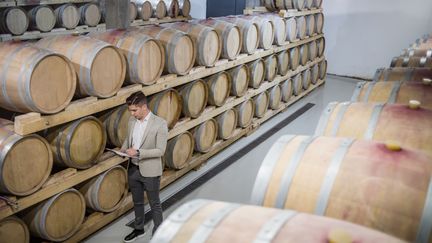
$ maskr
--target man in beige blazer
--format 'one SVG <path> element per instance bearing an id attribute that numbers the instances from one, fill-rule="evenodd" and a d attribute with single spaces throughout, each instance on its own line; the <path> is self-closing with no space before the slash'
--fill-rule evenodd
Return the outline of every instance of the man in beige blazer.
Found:
<path id="1" fill-rule="evenodd" d="M 162 174 L 162 162 L 161 158 L 165 152 L 167 142 L 168 132 L 167 124 L 165 120 L 153 114 L 147 106 L 147 97 L 140 91 L 129 96 L 126 101 L 128 108 L 132 115 L 128 124 L 128 134 L 120 150 L 132 157 L 129 161 L 128 170 L 128 181 L 130 190 L 132 194 L 134 205 L 135 219 L 134 230 L 124 238 L 124 242 L 132 242 L 138 238 L 144 236 L 144 191 L 146 192 L 152 213 L 154 225 L 152 232 L 153 234 L 163 221 L 162 210 L 159 196 L 160 182 L 160 178 Z"/>

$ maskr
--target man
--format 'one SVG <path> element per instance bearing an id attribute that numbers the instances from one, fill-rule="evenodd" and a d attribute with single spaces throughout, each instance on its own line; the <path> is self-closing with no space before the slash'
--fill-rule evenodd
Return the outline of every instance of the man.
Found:
<path id="1" fill-rule="evenodd" d="M 154 233 L 163 220 L 162 211 L 159 195 L 160 183 L 160 178 L 162 174 L 162 163 L 161 158 L 165 152 L 167 141 L 168 131 L 167 124 L 165 120 L 153 114 L 148 108 L 146 96 L 140 91 L 129 96 L 126 101 L 131 115 L 128 125 L 128 134 L 122 146 L 121 151 L 126 153 L 132 157 L 129 162 L 128 169 L 128 183 L 132 194 L 134 206 L 135 218 L 134 230 L 124 238 L 124 242 L 132 242 L 138 238 L 144 236 L 144 191 L 146 192 L 152 213 L 153 217 L 154 227 L 151 233 Z"/>

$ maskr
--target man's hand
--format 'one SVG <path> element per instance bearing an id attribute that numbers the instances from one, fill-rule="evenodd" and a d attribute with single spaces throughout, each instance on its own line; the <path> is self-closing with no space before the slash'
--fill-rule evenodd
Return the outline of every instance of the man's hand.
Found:
<path id="1" fill-rule="evenodd" d="M 126 154 L 127 154 L 132 157 L 137 157 L 137 150 L 133 149 L 134 148 L 130 148 L 126 150 Z"/>

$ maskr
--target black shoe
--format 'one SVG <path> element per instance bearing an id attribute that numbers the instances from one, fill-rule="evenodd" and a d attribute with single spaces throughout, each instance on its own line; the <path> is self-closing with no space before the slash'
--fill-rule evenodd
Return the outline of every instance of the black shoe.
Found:
<path id="1" fill-rule="evenodd" d="M 134 229 L 130 234 L 125 237 L 123 241 L 126 243 L 132 242 L 139 238 L 143 237 L 145 234 L 144 230 L 138 230 Z"/>

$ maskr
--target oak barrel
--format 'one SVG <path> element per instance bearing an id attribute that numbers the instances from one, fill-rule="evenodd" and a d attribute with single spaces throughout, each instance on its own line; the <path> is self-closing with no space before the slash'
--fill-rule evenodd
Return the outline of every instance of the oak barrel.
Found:
<path id="1" fill-rule="evenodd" d="M 311 62 L 312 61 L 316 58 L 318 57 L 318 52 L 319 52 L 318 48 L 317 43 L 316 41 L 313 41 L 309 42 L 309 44 L 307 44 L 309 50 L 308 53 L 308 58 Z"/>
<path id="2" fill-rule="evenodd" d="M 162 0 L 165 2 L 167 9 L 167 15 L 172 18 L 177 18 L 179 15 L 179 4 L 178 0 Z"/>
<path id="3" fill-rule="evenodd" d="M 329 104 L 322 114 L 316 130 L 316 135 L 337 136 L 370 139 L 378 141 L 394 141 L 403 147 L 417 150 L 421 150 L 427 154 L 432 155 L 432 123 L 430 122 L 432 118 L 432 110 L 425 109 L 420 104 L 420 107 L 404 104 L 359 103 L 353 103 L 349 102 L 339 103 L 334 102 Z"/>
<path id="4" fill-rule="evenodd" d="M 149 20 L 153 15 L 153 10 L 152 3 L 148 0 L 131 0 L 137 5 L 138 9 L 138 14 L 139 18 L 145 21 Z"/>
<path id="5" fill-rule="evenodd" d="M 298 74 L 292 77 L 293 93 L 296 96 L 300 95 L 302 93 L 303 89 L 303 78 L 302 73 L 298 73 Z"/>
<path id="6" fill-rule="evenodd" d="M 290 68 L 290 61 L 289 54 L 287 50 L 285 50 L 283 51 L 275 54 L 275 55 L 277 59 L 277 66 L 278 74 L 282 76 L 285 76 L 288 72 Z"/>
<path id="7" fill-rule="evenodd" d="M 168 124 L 168 128 L 173 128 L 177 122 L 181 114 L 182 108 L 182 99 L 180 95 L 176 90 L 172 89 L 167 90 L 152 96 L 148 105 L 152 112 L 158 116 L 166 120 L 167 124 Z"/>
<path id="8" fill-rule="evenodd" d="M 70 4 L 65 4 L 58 6 L 60 7 L 55 8 L 54 12 L 56 19 L 56 26 L 59 27 L 69 29 L 74 29 L 79 23 L 80 17 L 78 8 L 73 4 L 68 3 Z"/>
<path id="9" fill-rule="evenodd" d="M 319 77 L 322 81 L 323 80 L 326 78 L 327 70 L 327 60 L 324 60 L 319 63 Z"/>
<path id="10" fill-rule="evenodd" d="M 40 6 L 33 7 L 28 13 L 29 18 L 30 22 L 30 28 L 34 30 L 38 30 L 42 32 L 46 32 L 51 31 L 54 27 L 56 23 L 56 18 L 53 10 L 50 6 L 46 5 L 38 5 Z"/>
<path id="11" fill-rule="evenodd" d="M 275 27 L 273 21 L 270 20 L 259 16 L 251 15 L 238 15 L 237 17 L 248 21 L 252 21 L 252 22 L 257 24 L 258 28 L 259 36 L 259 47 L 264 49 L 267 50 L 271 48 L 274 40 L 275 32 Z"/>
<path id="12" fill-rule="evenodd" d="M 180 14 L 185 17 L 191 16 L 190 15 L 191 8 L 191 4 L 190 0 L 178 0 L 179 4 Z"/>
<path id="13" fill-rule="evenodd" d="M 242 46 L 242 34 L 240 28 L 236 25 L 228 22 L 211 19 L 206 19 L 202 20 L 198 20 L 191 23 L 197 23 L 214 28 L 217 32 L 221 39 L 222 44 L 221 49 L 221 57 L 231 60 L 235 59 L 239 54 L 241 50 Z"/>
<path id="14" fill-rule="evenodd" d="M 136 32 L 129 32 L 125 30 L 110 30 L 105 32 L 96 32 L 89 35 L 89 36 L 109 43 L 117 47 L 123 54 L 126 59 L 127 65 L 126 81 L 130 83 L 135 83 L 147 85 L 153 84 L 160 78 L 164 68 L 165 62 L 165 49 L 159 41 L 149 36 Z"/>
<path id="15" fill-rule="evenodd" d="M 315 85 L 318 82 L 319 78 L 319 66 L 320 65 L 316 64 L 314 65 L 310 68 L 311 74 L 311 83 Z"/>
<path id="16" fill-rule="evenodd" d="M 187 131 L 169 140 L 167 144 L 167 148 L 164 157 L 165 164 L 168 168 L 175 169 L 181 169 L 185 167 L 191 158 L 193 154 L 194 148 L 194 136 L 189 132 Z"/>
<path id="17" fill-rule="evenodd" d="M 308 69 L 307 69 L 302 72 L 302 87 L 305 91 L 306 90 L 310 87 L 311 83 L 311 71 Z"/>
<path id="18" fill-rule="evenodd" d="M 218 33 L 214 28 L 199 24 L 195 23 L 179 22 L 164 24 L 162 26 L 182 31 L 189 34 L 192 39 L 193 39 L 196 50 L 195 51 L 197 55 L 195 61 L 196 65 L 207 66 L 209 67 L 214 65 L 219 58 L 221 53 L 222 47 L 222 43 L 220 37 Z"/>
<path id="19" fill-rule="evenodd" d="M 315 29 L 316 29 L 315 16 L 311 14 L 312 15 L 307 15 L 305 16 L 306 20 L 306 27 L 307 25 L 306 31 L 306 35 L 310 37 L 316 34 Z"/>
<path id="20" fill-rule="evenodd" d="M 320 34 L 324 33 L 323 32 L 324 22 L 324 15 L 322 13 L 318 13 L 314 15 L 315 19 L 315 33 Z"/>
<path id="21" fill-rule="evenodd" d="M 231 78 L 231 85 L 230 94 L 238 97 L 242 96 L 246 93 L 248 88 L 248 84 L 250 83 L 250 71 L 247 65 L 240 65 L 238 66 L 228 70 L 227 71 Z"/>
<path id="22" fill-rule="evenodd" d="M 316 40 L 318 52 L 318 57 L 322 57 L 324 55 L 325 47 L 325 38 L 323 38 L 325 37 L 321 38 L 317 40 Z"/>
<path id="23" fill-rule="evenodd" d="M 92 179 L 83 183 L 79 187 L 80 193 L 84 196 L 87 208 L 100 212 L 111 212 L 117 209 L 121 204 L 125 198 L 128 192 L 127 187 L 127 170 L 120 165 L 116 165 L 118 166 L 113 167 L 101 174 L 92 178 Z"/>
<path id="24" fill-rule="evenodd" d="M 287 80 L 282 82 L 280 86 L 281 87 L 281 91 L 282 101 L 286 103 L 289 102 L 293 94 L 293 86 L 292 81 L 291 79 L 287 79 Z"/>
<path id="25" fill-rule="evenodd" d="M 265 158 L 257 175 L 251 199 L 252 204 L 285 209 L 290 209 L 343 220 L 379 230 L 411 242 L 430 242 L 430 226 L 427 222 L 430 218 L 428 211 L 432 205 L 426 199 L 432 193 L 431 186 L 432 165 L 428 156 L 418 151 L 377 142 L 344 138 L 297 136 L 282 136 L 272 147 Z"/>
<path id="26" fill-rule="evenodd" d="M 64 241 L 73 235 L 79 228 L 84 220 L 86 204 L 84 198 L 80 192 L 72 188 L 64 191 L 40 203 L 36 206 L 24 212 L 24 215 L 23 219 L 29 227 L 31 233 L 35 236 L 52 241 Z"/>
<path id="27" fill-rule="evenodd" d="M 293 9 L 293 5 L 292 0 L 264 0 L 263 3 L 266 8 L 272 11 L 287 9 Z"/>
<path id="28" fill-rule="evenodd" d="M 157 26 L 144 26 L 146 27 L 134 29 L 134 31 L 138 31 L 140 33 L 145 34 L 157 39 L 161 42 L 165 49 L 165 60 L 166 62 L 164 68 L 165 72 L 169 73 L 173 73 L 181 75 L 187 74 L 192 68 L 195 62 L 196 54 L 194 43 L 193 39 L 187 34 L 183 32 L 174 29 L 168 28 L 164 28 Z"/>
<path id="29" fill-rule="evenodd" d="M 381 68 L 376 70 L 376 72 L 374 76 L 373 81 L 413 81 L 422 82 L 424 78 L 425 79 L 432 79 L 432 70 L 428 68 Z"/>
<path id="30" fill-rule="evenodd" d="M 51 147 L 54 157 L 54 162 L 58 165 L 64 167 L 71 167 L 81 169 L 85 169 L 90 167 L 98 162 L 97 160 L 103 152 L 105 148 L 107 137 L 105 129 L 101 121 L 92 116 L 88 116 L 62 126 L 46 130 L 45 132 L 46 138 L 51 145 Z"/>
<path id="31" fill-rule="evenodd" d="M 265 78 L 265 64 L 263 60 L 262 59 L 258 59 L 254 61 L 246 64 L 247 65 L 250 72 L 250 75 L 249 86 L 256 89 L 257 88 L 259 87 L 264 80 Z"/>
<path id="32" fill-rule="evenodd" d="M 264 57 L 263 62 L 264 60 L 265 68 L 265 80 L 268 81 L 272 81 L 275 79 L 278 72 L 277 67 L 278 67 L 278 63 L 277 59 L 275 55 L 269 55 L 271 56 Z"/>
<path id="33" fill-rule="evenodd" d="M 397 57 L 393 58 L 391 62 L 390 67 L 421 67 L 432 68 L 432 58 L 424 57 L 419 57 L 414 56 L 410 57 Z"/>
<path id="34" fill-rule="evenodd" d="M 209 105 L 220 106 L 224 105 L 226 101 L 230 94 L 232 84 L 231 75 L 226 72 L 221 72 L 213 75 L 209 77 L 205 78 L 208 88 L 209 94 L 208 99 L 208 103 Z"/>
<path id="35" fill-rule="evenodd" d="M 269 95 L 267 91 L 264 91 L 253 98 L 255 106 L 255 110 L 254 115 L 255 117 L 262 118 L 266 113 L 268 109 L 269 105 Z"/>
<path id="36" fill-rule="evenodd" d="M 338 242 L 342 243 L 355 242 L 377 242 L 402 243 L 403 241 L 380 232 L 340 220 L 323 217 L 292 211 L 223 202 L 200 199 L 196 199 L 182 205 L 177 209 L 165 220 L 152 239 L 151 243 L 186 242 L 211 242 L 215 243 L 236 242 L 271 242 L 275 243 L 294 242 Z"/>
<path id="37" fill-rule="evenodd" d="M 258 47 L 260 39 L 259 28 L 257 24 L 253 22 L 240 18 L 232 17 L 226 16 L 228 17 L 219 17 L 216 19 L 232 23 L 236 25 L 240 28 L 242 37 L 242 42 L 241 46 L 242 46 L 241 52 L 249 54 L 253 54 L 256 50 Z"/>
<path id="38" fill-rule="evenodd" d="M 11 243 L 9 242 L 18 243 L 29 243 L 30 241 L 30 237 L 29 230 L 26 224 L 19 218 L 15 216 L 11 216 L 0 220 L 0 243 Z"/>
<path id="39" fill-rule="evenodd" d="M 314 2 L 313 6 L 316 8 L 321 8 L 322 4 L 322 1 L 324 0 L 314 0 Z"/>
<path id="40" fill-rule="evenodd" d="M 391 82 L 362 82 L 358 83 L 351 99 L 351 101 L 356 102 L 376 102 L 394 104 L 408 104 L 410 100 L 416 100 L 420 102 L 424 108 L 432 110 L 432 98 L 430 94 L 432 94 L 432 86 L 429 84 L 424 84 L 420 82 L 410 82 L 395 81 Z"/>
<path id="41" fill-rule="evenodd" d="M 254 116 L 255 108 L 255 104 L 253 100 L 251 99 L 249 99 L 247 100 L 235 107 L 236 111 L 237 111 L 238 117 L 237 122 L 238 120 L 238 126 L 245 128 L 249 126 L 252 122 Z"/>
<path id="42" fill-rule="evenodd" d="M 0 45 L 0 54 L 3 58 L 0 59 L 0 83 L 3 91 L 0 97 L 0 106 L 6 109 L 19 112 L 29 112 L 33 111 L 41 113 L 49 114 L 58 112 L 64 109 L 70 102 L 74 94 L 76 87 L 76 74 L 73 65 L 66 57 L 34 46 L 23 42 L 2 42 Z"/>
<path id="43" fill-rule="evenodd" d="M 200 152 L 204 153 L 209 152 L 216 141 L 218 134 L 218 124 L 216 120 L 212 118 L 202 123 L 196 127 L 194 128 L 192 133 L 194 137 L 195 143 L 195 151 Z"/>
<path id="44" fill-rule="evenodd" d="M 308 63 L 309 59 L 309 45 L 307 44 L 303 44 L 305 45 L 301 45 L 299 49 L 300 55 L 300 63 L 303 67 L 304 66 Z"/>
<path id="45" fill-rule="evenodd" d="M 422 57 L 426 57 L 431 58 L 432 56 L 432 48 L 419 48 L 421 49 L 413 48 L 409 48 L 404 50 L 403 51 L 401 55 L 402 56 L 406 56 L 413 57 L 411 56 Z"/>
<path id="46" fill-rule="evenodd" d="M 282 95 L 282 91 L 280 86 L 278 85 L 276 85 L 268 91 L 269 95 L 269 108 L 273 110 L 275 110 L 279 108 L 281 103 Z"/>
<path id="47" fill-rule="evenodd" d="M 3 33 L 9 33 L 13 35 L 20 35 L 24 34 L 27 30 L 29 26 L 29 18 L 26 12 L 23 8 L 19 7 L 8 7 L 10 8 L 5 8 L 0 10 L 0 32 Z"/>
<path id="48" fill-rule="evenodd" d="M 288 50 L 289 54 L 290 66 L 290 70 L 296 70 L 300 64 L 300 52 L 299 47 L 294 47 Z"/>
<path id="49" fill-rule="evenodd" d="M 306 2 L 308 0 L 292 0 L 293 4 L 293 7 L 298 10 L 301 10 L 305 8 Z"/>
<path id="50" fill-rule="evenodd" d="M 131 22 L 135 20 L 137 18 L 138 14 L 138 8 L 136 3 L 132 1 L 130 1 L 129 4 L 129 19 Z"/>
<path id="51" fill-rule="evenodd" d="M 303 16 L 301 16 L 296 18 L 297 30 L 297 37 L 298 39 L 302 39 L 306 38 L 307 26 L 306 18 Z"/>
<path id="52" fill-rule="evenodd" d="M 125 79 L 126 71 L 126 62 L 122 53 L 114 46 L 99 40 L 82 36 L 50 36 L 40 40 L 35 44 L 41 48 L 45 48 L 54 52 L 64 55 L 71 60 L 74 65 L 77 75 L 79 83 L 76 94 L 78 96 L 95 96 L 103 98 L 110 97 L 116 94 L 121 87 Z"/>
<path id="53" fill-rule="evenodd" d="M 285 20 L 277 15 L 278 14 L 260 14 L 262 15 L 258 15 L 263 18 L 268 19 L 273 22 L 274 34 L 274 39 L 273 44 L 280 46 L 286 43 L 286 38 L 287 34 L 286 31 L 287 29 Z"/>
<path id="54" fill-rule="evenodd" d="M 218 138 L 221 139 L 227 139 L 231 137 L 233 135 L 238 123 L 237 118 L 238 120 L 238 115 L 236 110 L 234 109 L 229 109 L 215 118 L 218 124 Z"/>
<path id="55" fill-rule="evenodd" d="M 305 8 L 310 9 L 312 9 L 313 3 L 314 0 L 305 0 Z"/>
<path id="56" fill-rule="evenodd" d="M 294 17 L 290 17 L 292 18 L 287 18 L 285 19 L 286 29 L 286 40 L 290 42 L 291 42 L 295 41 L 298 37 L 297 36 L 297 19 Z"/>
<path id="57" fill-rule="evenodd" d="M 80 18 L 80 22 L 78 22 L 82 25 L 86 25 L 90 27 L 93 27 L 99 24 L 100 20 L 101 22 L 102 15 L 101 11 L 98 5 L 90 2 L 85 4 L 80 7 L 79 6 Z"/>
<path id="58" fill-rule="evenodd" d="M 13 195 L 24 196 L 28 195 L 38 190 L 49 177 L 53 164 L 53 156 L 48 142 L 43 138 L 38 135 L 34 134 L 23 136 L 14 133 L 14 125 L 11 121 L 0 119 L 0 192 Z"/>
<path id="59" fill-rule="evenodd" d="M 199 79 L 181 87 L 179 90 L 179 92 L 182 98 L 182 112 L 184 116 L 188 117 L 195 118 L 199 117 L 204 110 L 207 104 L 208 98 L 208 88 L 206 82 L 200 79 Z"/>
<path id="60" fill-rule="evenodd" d="M 154 17 L 160 19 L 164 18 L 167 14 L 167 6 L 163 0 L 149 0 L 152 6 L 153 13 L 152 17 Z"/>
<path id="61" fill-rule="evenodd" d="M 108 144 L 117 147 L 121 147 L 127 136 L 128 130 L 128 123 L 131 116 L 130 112 L 128 110 L 128 105 L 123 105 L 110 111 L 100 117 L 101 122 L 102 121 L 106 131 Z"/>

